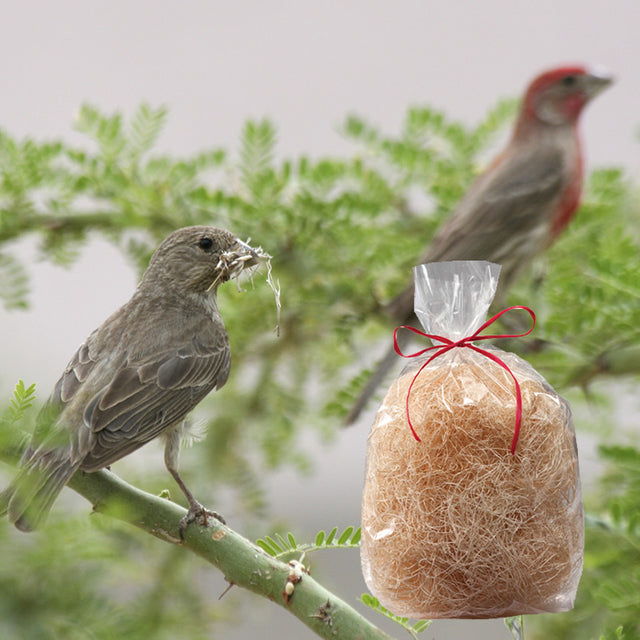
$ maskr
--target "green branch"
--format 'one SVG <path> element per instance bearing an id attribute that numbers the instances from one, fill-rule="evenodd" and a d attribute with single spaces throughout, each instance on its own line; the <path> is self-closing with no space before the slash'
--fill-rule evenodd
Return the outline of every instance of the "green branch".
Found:
<path id="1" fill-rule="evenodd" d="M 44 231 L 63 235 L 68 234 L 83 233 L 96 230 L 111 232 L 122 232 L 124 228 L 118 212 L 111 211 L 78 212 L 62 215 L 47 213 L 23 213 L 17 216 L 12 210 L 11 223 L 0 227 L 0 244 L 19 238 L 28 233 Z M 137 226 L 142 229 L 148 228 L 150 223 L 149 218 L 141 217 Z M 156 222 L 165 222 L 168 228 L 173 228 L 170 220 L 156 220 Z M 133 226 L 128 223 L 127 228 Z"/>
<path id="2" fill-rule="evenodd" d="M 229 583 L 246 589 L 271 600 L 295 616 L 320 637 L 329 639 L 390 640 L 390 636 L 370 623 L 352 607 L 320 584 L 297 564 L 283 562 L 270 556 L 257 546 L 227 526 L 211 521 L 209 526 L 189 525 L 181 541 L 179 528 L 181 518 L 187 513 L 184 508 L 166 499 L 147 493 L 128 484 L 109 471 L 103 470 L 93 473 L 77 472 L 68 483 L 70 487 L 91 502 L 95 511 L 131 524 L 166 542 L 184 547 L 219 569 Z M 0 451 L 0 458 L 15 464 L 17 451 L 15 446 Z"/>
<path id="3" fill-rule="evenodd" d="M 586 387 L 594 378 L 602 376 L 616 376 L 637 375 L 640 371 L 640 345 L 629 345 L 608 351 L 597 356 L 597 358 L 591 362 L 570 372 L 568 378 L 568 384 Z"/>

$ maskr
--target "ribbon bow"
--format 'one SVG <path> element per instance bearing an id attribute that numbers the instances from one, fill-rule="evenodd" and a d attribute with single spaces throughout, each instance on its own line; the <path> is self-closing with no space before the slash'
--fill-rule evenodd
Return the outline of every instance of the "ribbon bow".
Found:
<path id="1" fill-rule="evenodd" d="M 404 325 L 397 327 L 394 331 L 394 348 L 397 354 L 406 358 L 418 357 L 432 350 L 437 350 L 418 370 L 410 384 L 406 399 L 406 415 L 412 434 L 417 441 L 422 442 L 414 428 L 410 418 L 409 399 L 412 388 L 422 370 L 436 358 L 455 348 L 462 347 L 471 349 L 487 357 L 505 369 L 514 381 L 516 393 L 516 413 L 514 434 L 510 450 L 511 454 L 514 454 L 519 436 L 522 418 L 522 396 L 520 386 L 515 376 L 507 364 L 497 356 L 488 350 L 478 347 L 472 343 L 477 341 L 500 338 L 512 338 L 525 337 L 533 331 L 536 321 L 535 313 L 529 308 L 525 306 L 511 306 L 501 311 L 485 322 L 471 335 L 456 341 L 451 340 L 443 336 L 428 334 L 410 326 Z M 507 312 L 520 309 L 528 312 L 532 320 L 532 326 L 524 333 L 514 334 L 478 335 Z M 397 338 L 397 334 L 400 329 L 406 329 L 418 335 L 443 343 L 442 345 L 434 345 L 406 355 L 401 351 Z"/>

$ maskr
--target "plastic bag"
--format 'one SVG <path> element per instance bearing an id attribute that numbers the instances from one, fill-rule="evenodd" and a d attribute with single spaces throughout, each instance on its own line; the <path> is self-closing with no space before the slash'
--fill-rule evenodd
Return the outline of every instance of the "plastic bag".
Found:
<path id="1" fill-rule="evenodd" d="M 531 366 L 516 355 L 482 345 L 487 354 L 463 347 L 451 348 L 416 373 L 433 353 L 415 359 L 391 386 L 378 411 L 368 439 L 366 474 L 363 496 L 361 558 L 363 574 L 370 591 L 394 614 L 414 618 L 485 618 L 567 610 L 572 608 L 582 568 L 584 536 L 582 503 L 575 436 L 569 406 Z M 482 325 L 496 290 L 500 266 L 485 262 L 453 262 L 422 265 L 415 268 L 415 310 L 426 332 L 457 341 L 472 334 Z M 513 378 L 519 383 L 522 412 L 518 438 L 514 436 L 518 399 Z"/>

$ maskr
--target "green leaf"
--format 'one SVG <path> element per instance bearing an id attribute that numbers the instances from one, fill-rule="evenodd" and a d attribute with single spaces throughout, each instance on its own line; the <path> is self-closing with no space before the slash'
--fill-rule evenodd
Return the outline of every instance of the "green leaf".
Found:
<path id="1" fill-rule="evenodd" d="M 155 143 L 165 123 L 168 112 L 167 107 L 163 106 L 155 109 L 146 103 L 142 103 L 138 108 L 131 121 L 129 129 L 129 152 L 131 156 L 136 157 L 148 151 Z"/>
<path id="2" fill-rule="evenodd" d="M 286 538 L 278 533 L 274 534 L 275 538 L 268 536 L 255 542 L 271 555 L 282 559 L 326 549 L 355 548 L 359 547 L 361 535 L 361 529 L 348 526 L 338 536 L 338 528 L 334 527 L 328 535 L 322 530 L 317 533 L 313 543 L 299 543 L 292 532 L 287 533 Z"/>
<path id="3" fill-rule="evenodd" d="M 273 548 L 269 542 L 263 539 L 256 540 L 256 544 L 269 555 L 274 557 L 277 555 L 277 551 Z"/>
<path id="4" fill-rule="evenodd" d="M 28 305 L 29 277 L 27 272 L 21 262 L 8 253 L 0 252 L 0 297 L 3 301 L 6 309 L 25 309 Z"/>
<path id="5" fill-rule="evenodd" d="M 413 625 L 409 622 L 409 618 L 395 615 L 380 603 L 376 597 L 368 593 L 362 593 L 360 600 L 367 606 L 380 614 L 396 623 L 409 632 L 412 637 L 416 638 L 417 634 L 427 629 L 431 622 L 430 620 L 422 620 L 416 621 Z"/>
<path id="6" fill-rule="evenodd" d="M 269 536 L 266 536 L 266 541 L 270 544 L 272 548 L 278 552 L 281 552 L 285 550 L 276 540 Z"/>
<path id="7" fill-rule="evenodd" d="M 348 526 L 339 537 L 337 543 L 338 545 L 342 545 L 346 543 L 349 539 L 354 530 L 354 526 Z"/>
<path id="8" fill-rule="evenodd" d="M 289 549 L 289 545 L 287 541 L 281 534 L 277 533 L 275 535 L 280 545 L 283 550 L 288 551 Z"/>
<path id="9" fill-rule="evenodd" d="M 23 417 L 27 410 L 32 406 L 35 399 L 36 384 L 34 383 L 26 387 L 24 382 L 21 378 L 15 386 L 8 413 L 4 418 L 10 425 L 19 422 Z"/>
<path id="10" fill-rule="evenodd" d="M 243 183 L 254 202 L 261 202 L 264 197 L 271 192 L 274 185 L 273 177 L 270 170 L 275 151 L 276 137 L 276 130 L 272 123 L 265 119 L 261 121 L 248 121 L 245 125 L 241 137 L 240 162 L 239 168 L 243 179 Z"/>

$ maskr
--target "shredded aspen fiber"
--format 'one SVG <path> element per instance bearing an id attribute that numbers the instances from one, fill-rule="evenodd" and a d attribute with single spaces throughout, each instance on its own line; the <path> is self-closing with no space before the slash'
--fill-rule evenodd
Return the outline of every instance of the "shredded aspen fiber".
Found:
<path id="1" fill-rule="evenodd" d="M 406 417 L 406 395 L 416 370 L 402 375 L 389 389 L 369 435 L 366 478 L 363 498 L 361 558 L 365 580 L 373 594 L 395 614 L 415 618 L 485 618 L 571 609 L 582 567 L 583 521 L 575 439 L 568 404 L 525 362 L 513 354 L 498 352 L 520 381 L 523 404 L 522 428 L 515 455 L 509 453 L 515 424 L 515 390 L 510 375 L 487 358 L 466 349 L 457 349 L 435 360 L 420 375 L 411 391 L 410 418 L 422 442 L 413 439 Z"/>
<path id="2" fill-rule="evenodd" d="M 266 282 L 273 292 L 275 300 L 276 310 L 276 326 L 275 331 L 278 336 L 280 335 L 281 293 L 280 285 L 279 281 L 274 278 L 271 261 L 273 257 L 264 251 L 261 247 L 253 248 L 254 257 L 258 260 L 257 264 L 247 267 L 247 263 L 252 261 L 252 256 L 242 251 L 228 251 L 221 254 L 217 265 L 220 275 L 210 286 L 210 289 L 224 281 L 235 278 L 237 281 L 240 276 L 248 270 L 256 268 L 262 263 L 266 263 L 267 269 Z"/>

